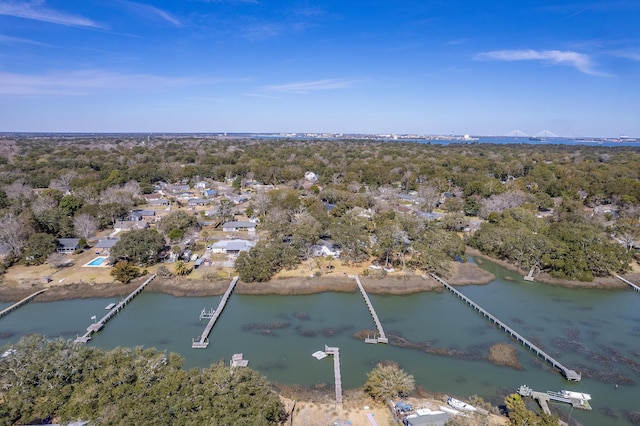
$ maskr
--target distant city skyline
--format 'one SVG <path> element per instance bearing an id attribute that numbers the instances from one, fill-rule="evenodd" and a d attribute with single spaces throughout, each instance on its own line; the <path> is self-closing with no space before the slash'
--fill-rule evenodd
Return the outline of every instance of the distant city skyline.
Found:
<path id="1" fill-rule="evenodd" d="M 403 0 L 385 2 L 328 0 L 317 2 L 249 0 L 130 1 L 126 0 L 67 2 L 60 0 L 0 1 L 0 132 L 78 132 L 205 133 L 224 132 L 503 135 L 517 130 L 533 136 L 546 131 L 562 137 L 640 137 L 640 2 L 628 0 L 578 2 L 542 0 L 536 2 Z"/>

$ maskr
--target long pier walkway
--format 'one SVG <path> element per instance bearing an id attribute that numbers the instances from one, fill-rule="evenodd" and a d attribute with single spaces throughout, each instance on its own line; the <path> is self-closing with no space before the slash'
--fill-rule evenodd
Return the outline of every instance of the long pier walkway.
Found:
<path id="1" fill-rule="evenodd" d="M 215 323 L 220 315 L 230 296 L 239 278 L 235 276 L 232 281 L 228 288 L 224 294 L 216 310 L 211 316 L 209 321 L 202 334 L 195 339 L 192 340 L 192 348 L 207 348 L 209 343 L 208 337 Z"/>
<path id="2" fill-rule="evenodd" d="M 333 355 L 334 363 L 335 390 L 336 396 L 336 402 L 338 405 L 342 405 L 342 397 L 341 374 L 340 370 L 339 347 L 330 347 L 325 344 L 325 354 Z"/>
<path id="3" fill-rule="evenodd" d="M 103 317 L 99 321 L 95 322 L 88 327 L 85 334 L 76 338 L 73 342 L 80 343 L 86 343 L 91 340 L 91 335 L 96 332 L 100 331 L 110 319 L 116 315 L 121 310 L 136 296 L 146 287 L 148 283 L 152 281 L 157 276 L 153 274 L 123 300 L 116 305 Z"/>
<path id="4" fill-rule="evenodd" d="M 637 285 L 633 283 L 618 275 L 615 275 L 615 277 L 621 280 L 626 283 L 635 291 L 640 293 L 640 286 Z"/>
<path id="5" fill-rule="evenodd" d="M 371 314 L 378 331 L 378 338 L 369 338 L 365 339 L 365 343 L 388 343 L 388 339 L 386 336 L 376 312 L 367 294 L 360 281 L 358 276 L 353 276 L 357 284 Z"/>
<path id="6" fill-rule="evenodd" d="M 549 363 L 561 371 L 567 380 L 574 381 L 581 381 L 581 375 L 573 370 L 566 367 L 535 345 L 487 311 L 457 290 L 440 278 L 434 274 L 429 274 L 446 288 L 496 325 L 509 334 L 519 342 Z"/>
<path id="7" fill-rule="evenodd" d="M 0 312 L 0 318 L 4 317 L 5 316 L 9 313 L 27 303 L 34 299 L 37 296 L 42 293 L 46 291 L 46 289 L 43 289 L 28 296 L 1 311 Z"/>

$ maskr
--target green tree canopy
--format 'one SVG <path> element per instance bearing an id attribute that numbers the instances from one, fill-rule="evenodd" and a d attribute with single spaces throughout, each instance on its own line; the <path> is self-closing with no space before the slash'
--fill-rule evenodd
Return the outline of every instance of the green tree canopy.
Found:
<path id="1" fill-rule="evenodd" d="M 401 395 L 406 395 L 412 392 L 415 388 L 415 381 L 413 376 L 406 373 L 400 368 L 398 364 L 391 362 L 386 363 L 378 363 L 376 367 L 368 373 L 366 382 L 364 386 L 364 390 L 375 399 L 379 401 L 384 401 L 397 398 Z"/>
<path id="2" fill-rule="evenodd" d="M 57 238 L 50 234 L 44 233 L 34 233 L 29 238 L 26 244 L 23 254 L 24 263 L 27 265 L 40 265 L 44 263 L 49 255 L 55 252 L 58 245 L 58 241 Z"/>
<path id="3" fill-rule="evenodd" d="M 152 349 L 134 348 L 117 348 L 109 351 L 60 339 L 49 341 L 35 334 L 23 338 L 13 346 L 14 352 L 0 363 L 0 417 L 2 424 L 41 424 L 44 419 L 55 418 L 64 423 L 80 419 L 87 420 L 92 424 L 113 424 L 132 425 L 157 424 L 170 425 L 211 424 L 212 420 L 221 425 L 278 425 L 287 418 L 283 405 L 265 378 L 249 368 L 231 369 L 221 361 L 203 369 L 182 370 L 182 357 Z"/>
<path id="4" fill-rule="evenodd" d="M 111 261 L 114 262 L 121 259 L 130 261 L 139 265 L 151 265 L 157 263 L 160 259 L 160 254 L 164 248 L 164 238 L 154 230 L 150 229 L 144 229 L 142 230 L 134 230 L 123 234 L 120 239 L 111 250 Z"/>

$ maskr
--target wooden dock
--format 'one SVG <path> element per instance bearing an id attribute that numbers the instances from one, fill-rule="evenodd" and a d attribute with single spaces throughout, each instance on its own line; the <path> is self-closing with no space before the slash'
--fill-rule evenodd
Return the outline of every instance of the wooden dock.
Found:
<path id="1" fill-rule="evenodd" d="M 196 338 L 192 340 L 192 348 L 207 348 L 209 344 L 208 337 L 215 323 L 219 317 L 231 294 L 239 278 L 235 276 L 232 281 L 228 288 L 224 294 L 219 304 L 217 309 L 213 312 L 211 314 L 209 321 L 202 334 Z"/>
<path id="2" fill-rule="evenodd" d="M 572 381 L 581 381 L 581 375 L 575 371 L 566 367 L 511 328 L 457 290 L 440 278 L 434 274 L 429 274 L 446 288 L 478 312 L 487 318 L 500 328 L 509 334 L 519 342 L 542 358 L 553 366 L 561 371 L 566 379 Z"/>
<path id="3" fill-rule="evenodd" d="M 524 397 L 530 396 L 537 401 L 544 413 L 551 414 L 549 406 L 549 402 L 552 401 L 564 403 L 572 405 L 572 407 L 585 410 L 593 410 L 588 401 L 564 396 L 560 392 L 547 391 L 546 393 L 534 391 L 527 386 L 523 385 L 518 390 L 519 394 Z"/>
<path id="4" fill-rule="evenodd" d="M 24 298 L 12 305 L 0 311 L 0 318 L 1 318 L 25 304 L 29 302 L 35 298 L 37 296 L 42 293 L 46 291 L 46 289 L 43 289 L 28 296 Z"/>
<path id="5" fill-rule="evenodd" d="M 615 275 L 615 277 L 626 283 L 635 291 L 640 293 L 640 286 L 637 285 L 633 283 L 618 275 Z"/>
<path id="6" fill-rule="evenodd" d="M 334 363 L 334 376 L 335 384 L 336 402 L 338 405 L 342 405 L 342 397 L 341 374 L 340 370 L 339 347 L 330 347 L 325 344 L 325 353 L 329 355 L 333 355 Z"/>
<path id="7" fill-rule="evenodd" d="M 367 343 L 388 343 L 388 339 L 386 336 L 376 312 L 367 294 L 360 281 L 358 276 L 353 276 L 358 286 L 368 308 L 372 316 L 378 331 L 378 338 L 366 338 L 365 341 Z"/>
<path id="8" fill-rule="evenodd" d="M 98 321 L 91 324 L 86 330 L 87 330 L 85 334 L 76 338 L 73 342 L 80 343 L 86 343 L 91 340 L 91 335 L 96 332 L 100 331 L 108 321 L 113 317 L 131 301 L 136 296 L 146 287 L 148 283 L 152 281 L 157 276 L 153 274 L 123 300 L 109 310 L 109 312 Z"/>

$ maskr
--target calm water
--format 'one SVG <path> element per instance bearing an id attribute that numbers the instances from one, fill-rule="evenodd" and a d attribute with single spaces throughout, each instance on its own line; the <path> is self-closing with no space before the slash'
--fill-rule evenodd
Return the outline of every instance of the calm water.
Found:
<path id="1" fill-rule="evenodd" d="M 375 328 L 360 294 L 327 293 L 305 296 L 253 296 L 233 295 L 211 334 L 209 349 L 191 349 L 191 338 L 199 335 L 206 324 L 197 319 L 202 308 L 216 307 L 221 297 L 175 298 L 164 294 L 142 293 L 97 334 L 90 343 L 105 348 L 142 345 L 180 353 L 185 359 L 185 367 L 203 367 L 220 360 L 229 360 L 234 353 L 243 352 L 252 367 L 274 382 L 309 385 L 333 382 L 332 358 L 316 361 L 311 354 L 327 345 L 340 347 L 343 388 L 360 387 L 366 380 L 366 374 L 378 361 L 395 360 L 426 389 L 464 397 L 476 394 L 496 404 L 522 383 L 541 391 L 567 389 L 591 393 L 593 412 L 584 412 L 557 405 L 566 414 L 586 425 L 625 425 L 624 412 L 640 411 L 638 384 L 640 380 L 640 295 L 631 291 L 573 290 L 523 282 L 516 275 L 490 263 L 481 265 L 498 276 L 491 285 L 459 287 L 461 291 L 555 357 L 566 366 L 584 373 L 581 383 L 570 383 L 527 350 L 521 347 L 450 293 L 427 293 L 409 296 L 370 296 L 387 334 L 400 336 L 412 343 L 430 343 L 434 348 L 455 349 L 465 354 L 465 359 L 431 355 L 420 350 L 388 345 L 368 345 L 352 336 L 356 331 Z M 118 299 L 91 299 L 41 303 L 29 303 L 0 320 L 0 346 L 10 343 L 29 333 L 40 333 L 52 337 L 74 338 L 88 326 L 92 315 L 103 316 L 105 305 Z M 500 342 L 514 343 L 524 369 L 520 371 L 492 365 L 481 359 L 491 345 Z"/>

